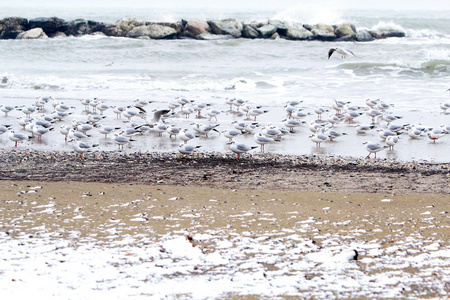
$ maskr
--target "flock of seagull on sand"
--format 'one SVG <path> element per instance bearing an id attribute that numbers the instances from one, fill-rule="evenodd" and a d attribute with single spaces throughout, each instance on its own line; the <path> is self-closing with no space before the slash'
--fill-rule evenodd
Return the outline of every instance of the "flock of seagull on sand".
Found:
<path id="1" fill-rule="evenodd" d="M 70 116 L 75 114 L 76 108 L 51 97 L 37 97 L 34 104 L 18 106 L 0 105 L 0 109 L 6 117 L 13 111 L 23 112 L 16 118 L 20 128 L 17 132 L 13 130 L 13 124 L 0 124 L 0 135 L 6 133 L 17 148 L 19 142 L 31 140 L 41 143 L 44 135 L 55 128 L 63 135 L 66 142 L 71 144 L 74 151 L 81 156 L 99 145 L 92 141 L 92 133 L 95 128 L 106 140 L 110 137 L 120 150 L 135 140 L 136 136 L 148 134 L 168 135 L 170 139 L 178 139 L 182 141 L 177 151 L 186 158 L 197 150 L 200 146 L 194 145 L 196 139 L 201 137 L 206 138 L 214 130 L 225 137 L 230 150 L 236 154 L 238 160 L 242 154 L 259 147 L 262 154 L 265 150 L 265 145 L 280 142 L 284 135 L 295 132 L 295 128 L 307 123 L 311 132 L 310 139 L 318 147 L 327 140 L 332 141 L 346 134 L 335 130 L 336 123 L 354 124 L 355 120 L 365 113 L 373 122 L 366 124 L 355 123 L 357 134 L 363 135 L 369 130 L 377 130 L 382 141 L 364 143 L 368 152 L 367 159 L 373 153 L 375 157 L 378 152 L 388 148 L 393 149 L 398 142 L 400 134 L 407 134 L 412 140 L 427 137 L 434 142 L 450 132 L 450 126 L 442 126 L 433 128 L 416 124 L 399 124 L 393 123 L 403 117 L 388 112 L 391 105 L 379 100 L 366 100 L 364 106 L 357 106 L 345 101 L 332 100 L 329 107 L 316 107 L 310 112 L 306 112 L 304 108 L 299 107 L 302 101 L 288 101 L 284 107 L 285 114 L 281 119 L 282 126 L 257 121 L 259 116 L 266 114 L 268 110 L 241 99 L 226 99 L 226 104 L 231 112 L 244 116 L 241 120 L 234 120 L 229 125 L 230 129 L 219 130 L 218 118 L 223 111 L 216 109 L 211 105 L 179 97 L 167 104 L 167 108 L 160 109 L 150 108 L 152 101 L 142 100 L 131 101 L 124 106 L 112 106 L 95 98 L 79 100 L 84 108 L 83 120 L 76 120 Z M 236 143 L 233 139 L 238 136 L 253 134 L 255 145 Z M 176 118 L 185 120 L 191 118 L 203 121 L 184 123 L 191 125 L 185 129 L 176 125 Z M 450 110 L 450 102 L 442 102 L 441 109 L 445 112 Z M 315 118 L 311 123 L 304 120 L 310 115 Z M 111 121 L 112 126 L 103 124 L 106 118 Z"/>

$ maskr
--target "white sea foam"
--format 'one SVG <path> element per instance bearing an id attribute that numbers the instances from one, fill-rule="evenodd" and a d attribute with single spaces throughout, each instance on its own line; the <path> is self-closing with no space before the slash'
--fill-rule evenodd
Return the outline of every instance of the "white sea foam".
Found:
<path id="1" fill-rule="evenodd" d="M 311 24 L 312 25 L 320 23 L 327 24 L 338 24 L 342 22 L 341 15 L 337 11 L 329 9 L 324 9 L 323 5 L 322 7 L 317 6 L 301 4 L 287 9 L 280 12 L 274 15 L 271 19 L 284 21 L 296 23 Z"/>

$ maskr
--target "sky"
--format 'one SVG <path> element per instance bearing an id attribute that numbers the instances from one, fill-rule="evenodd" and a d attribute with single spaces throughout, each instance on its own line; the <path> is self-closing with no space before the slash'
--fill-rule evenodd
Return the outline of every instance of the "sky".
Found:
<path id="1" fill-rule="evenodd" d="M 171 8 L 180 9 L 184 7 L 189 8 L 211 8 L 229 10 L 244 9 L 254 9 L 259 6 L 262 9 L 281 9 L 301 5 L 310 5 L 321 6 L 333 9 L 378 9 L 401 10 L 450 10 L 450 1 L 436 0 L 380 0 L 374 1 L 352 0 L 317 0 L 313 1 L 307 0 L 279 0 L 275 1 L 253 0 L 229 0 L 225 1 L 221 0 L 197 0 L 193 1 L 179 0 L 148 0 L 146 1 L 140 0 L 42 0 L 38 1 L 34 0 L 0 0 L 0 10 L 2 5 L 13 6 L 53 6 L 78 7 L 82 6 L 89 7 L 151 7 L 169 9 Z"/>

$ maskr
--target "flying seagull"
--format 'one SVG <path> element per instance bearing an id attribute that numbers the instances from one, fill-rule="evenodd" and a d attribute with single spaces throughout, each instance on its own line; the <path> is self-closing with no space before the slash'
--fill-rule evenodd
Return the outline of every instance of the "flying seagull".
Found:
<path id="1" fill-rule="evenodd" d="M 348 57 L 355 56 L 355 54 L 349 50 L 336 47 L 337 48 L 331 48 L 328 53 L 328 59 L 330 59 L 331 55 L 335 52 L 341 54 L 341 58 L 344 59 Z"/>

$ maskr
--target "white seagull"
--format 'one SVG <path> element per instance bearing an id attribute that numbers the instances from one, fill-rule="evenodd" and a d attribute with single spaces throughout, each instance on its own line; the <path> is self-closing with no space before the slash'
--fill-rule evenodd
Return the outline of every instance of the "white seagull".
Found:
<path id="1" fill-rule="evenodd" d="M 373 152 L 375 155 L 375 159 L 376 157 L 376 153 L 389 147 L 390 146 L 385 145 L 381 145 L 377 143 L 367 142 L 366 142 L 362 144 L 364 144 L 366 145 L 366 149 L 369 153 L 367 156 L 367 158 L 370 158 L 370 156 Z"/>
<path id="2" fill-rule="evenodd" d="M 180 144 L 179 148 L 178 149 L 179 153 L 185 155 L 185 162 L 187 159 L 188 155 L 189 155 L 193 154 L 195 150 L 201 147 L 202 146 L 195 146 L 183 144 Z"/>
<path id="3" fill-rule="evenodd" d="M 385 141 L 385 143 L 389 146 L 390 150 L 393 150 L 395 145 L 397 144 L 399 140 L 398 136 L 388 136 Z"/>
<path id="4" fill-rule="evenodd" d="M 188 128 L 185 128 L 180 131 L 177 136 L 178 136 L 178 138 L 184 142 L 185 145 L 189 140 L 190 140 L 195 138 L 195 134 L 187 129 Z"/>
<path id="5" fill-rule="evenodd" d="M 9 139 L 14 142 L 15 142 L 15 147 L 17 147 L 18 143 L 19 142 L 26 141 L 24 140 L 29 140 L 30 138 L 29 136 L 19 133 L 15 133 L 14 131 L 10 130 L 9 133 Z"/>
<path id="6" fill-rule="evenodd" d="M 337 47 L 335 48 L 331 48 L 328 53 L 328 59 L 330 59 L 330 58 L 334 52 L 341 54 L 341 58 L 344 59 L 348 57 L 355 56 L 355 54 L 349 50 Z"/>
<path id="7" fill-rule="evenodd" d="M 274 139 L 266 136 L 261 133 L 255 133 L 254 137 L 254 141 L 258 144 L 260 145 L 261 153 L 264 153 L 266 143 L 267 144 L 274 143 L 275 141 Z"/>
<path id="8" fill-rule="evenodd" d="M 312 140 L 315 144 L 316 142 L 316 147 L 320 148 L 320 144 L 328 139 L 328 136 L 324 133 L 325 129 L 323 127 L 322 129 L 318 131 L 314 134 L 310 136 L 311 142 Z"/>
<path id="9" fill-rule="evenodd" d="M 237 154 L 237 160 L 239 160 L 241 154 L 249 151 L 253 149 L 257 148 L 257 146 L 250 146 L 243 144 L 237 144 L 234 142 L 232 142 L 230 146 L 230 150 L 235 153 Z"/>
<path id="10" fill-rule="evenodd" d="M 79 158 L 83 158 L 84 153 L 91 151 L 93 147 L 97 147 L 99 145 L 97 144 L 92 144 L 89 142 L 83 141 L 79 141 L 75 139 L 72 139 L 71 141 L 74 151 L 80 154 L 79 157 Z"/>

